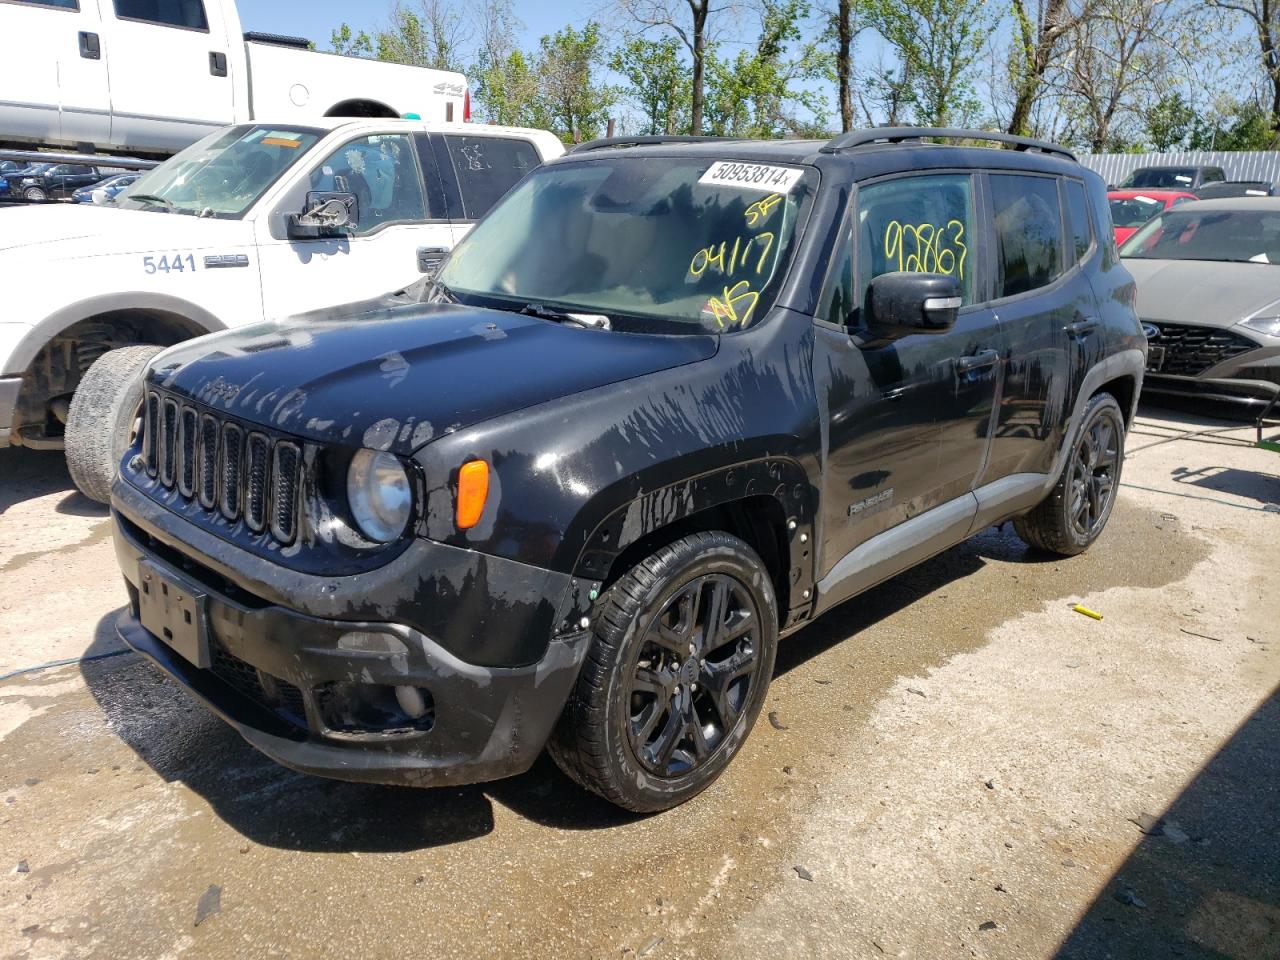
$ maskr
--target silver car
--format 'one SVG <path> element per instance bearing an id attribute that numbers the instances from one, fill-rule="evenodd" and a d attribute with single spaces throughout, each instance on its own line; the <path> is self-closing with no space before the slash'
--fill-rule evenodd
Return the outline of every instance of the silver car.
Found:
<path id="1" fill-rule="evenodd" d="M 1138 287 L 1137 307 L 1150 348 L 1144 394 L 1186 394 L 1263 406 L 1280 390 L 1280 196 L 1195 201 L 1168 210 L 1143 225 L 1119 250 Z"/>

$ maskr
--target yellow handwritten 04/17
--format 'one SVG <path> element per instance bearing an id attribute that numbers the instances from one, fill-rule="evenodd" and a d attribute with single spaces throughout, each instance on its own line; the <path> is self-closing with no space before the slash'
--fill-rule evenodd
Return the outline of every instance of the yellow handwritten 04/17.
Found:
<path id="1" fill-rule="evenodd" d="M 748 322 L 760 296 L 759 292 L 750 289 L 750 281 L 744 278 L 731 287 L 726 285 L 723 289 L 723 298 L 711 297 L 708 301 L 708 306 L 718 326 L 722 329 L 736 325 L 745 326 Z"/>
<path id="2" fill-rule="evenodd" d="M 772 194 L 751 204 L 744 213 L 748 226 L 754 227 L 769 217 L 774 208 L 782 201 L 782 196 L 778 194 Z"/>
<path id="3" fill-rule="evenodd" d="M 961 221 L 952 219 L 943 228 L 927 223 L 915 225 L 892 221 L 886 227 L 884 238 L 884 251 L 887 261 L 896 262 L 898 271 L 933 273 L 954 275 L 963 281 L 968 248 L 964 242 L 965 227 Z"/>
<path id="4" fill-rule="evenodd" d="M 754 236 L 747 238 L 745 244 L 742 237 L 736 238 L 731 249 L 726 241 L 700 249 L 696 252 L 690 262 L 689 273 L 695 278 L 700 278 L 709 268 L 714 267 L 721 273 L 727 276 L 732 276 L 740 265 L 747 267 L 748 251 L 758 242 L 762 248 L 755 269 L 756 274 L 762 273 L 775 239 L 775 234 L 769 231 L 761 231 Z"/>

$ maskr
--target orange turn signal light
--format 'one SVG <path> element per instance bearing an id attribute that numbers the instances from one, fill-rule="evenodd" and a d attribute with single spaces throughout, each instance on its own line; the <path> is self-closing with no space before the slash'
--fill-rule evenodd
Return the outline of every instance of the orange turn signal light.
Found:
<path id="1" fill-rule="evenodd" d="M 459 470 L 456 516 L 456 522 L 459 529 L 467 529 L 476 525 L 481 518 L 487 497 L 489 482 L 489 470 L 487 462 L 476 460 L 465 463 Z"/>

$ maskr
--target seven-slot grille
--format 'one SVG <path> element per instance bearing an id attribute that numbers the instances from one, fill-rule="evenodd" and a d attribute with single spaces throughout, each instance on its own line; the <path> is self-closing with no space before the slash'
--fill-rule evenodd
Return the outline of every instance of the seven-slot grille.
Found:
<path id="1" fill-rule="evenodd" d="M 182 497 L 197 502 L 205 511 L 219 511 L 227 520 L 243 519 L 248 528 L 257 534 L 269 529 L 273 537 L 286 545 L 296 538 L 302 454 L 298 444 L 256 431 L 151 391 L 146 398 L 143 449 L 147 472 L 166 488 L 176 489 Z"/>
<path id="2" fill-rule="evenodd" d="M 1158 370 L 1151 371 L 1171 375 L 1196 376 L 1223 361 L 1258 347 L 1258 343 L 1231 331 L 1217 328 L 1148 321 L 1159 329 L 1160 335 L 1150 340 L 1150 344 L 1164 348 L 1163 360 Z"/>

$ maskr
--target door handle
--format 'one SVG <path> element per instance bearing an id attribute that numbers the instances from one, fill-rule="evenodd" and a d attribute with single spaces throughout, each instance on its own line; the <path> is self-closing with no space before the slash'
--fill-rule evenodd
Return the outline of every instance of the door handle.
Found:
<path id="1" fill-rule="evenodd" d="M 1097 318 L 1085 318 L 1066 325 L 1065 329 L 1068 334 L 1074 337 L 1082 336 L 1092 331 L 1097 327 L 1099 322 Z"/>
<path id="2" fill-rule="evenodd" d="M 228 75 L 227 66 L 227 58 L 225 53 L 210 51 L 209 55 L 210 69 L 211 75 L 218 77 L 225 77 Z"/>
<path id="3" fill-rule="evenodd" d="M 443 247 L 419 247 L 416 252 L 418 268 L 421 273 L 434 276 L 450 251 Z"/>
<path id="4" fill-rule="evenodd" d="M 969 373 L 986 367 L 993 366 L 999 362 L 1000 356 L 995 349 L 987 349 L 970 356 L 963 356 L 957 359 L 956 364 L 959 373 Z"/>
<path id="5" fill-rule="evenodd" d="M 80 57 L 87 59 L 96 60 L 101 59 L 101 47 L 99 35 L 96 33 L 82 31 L 78 33 Z"/>

